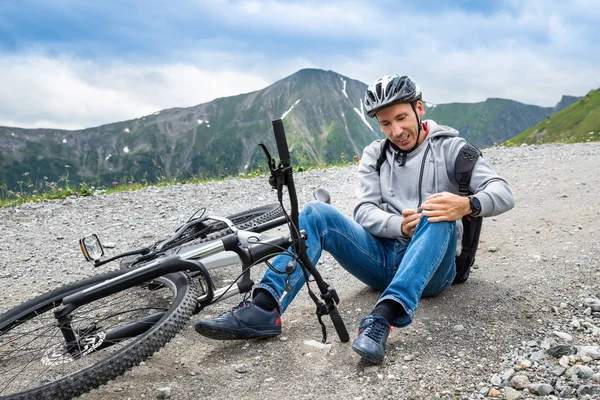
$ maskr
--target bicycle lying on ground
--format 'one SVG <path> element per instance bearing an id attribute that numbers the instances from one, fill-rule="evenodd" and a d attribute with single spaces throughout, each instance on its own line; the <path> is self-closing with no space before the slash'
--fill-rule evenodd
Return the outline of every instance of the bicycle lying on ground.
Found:
<path id="1" fill-rule="evenodd" d="M 348 342 L 349 336 L 337 308 L 339 299 L 334 288 L 325 282 L 306 254 L 306 234 L 298 229 L 298 205 L 287 143 L 281 120 L 274 120 L 273 125 L 280 161 L 277 166 L 265 146 L 261 144 L 269 163 L 271 186 L 277 190 L 279 204 L 253 209 L 224 218 L 200 215 L 194 216 L 167 238 L 147 247 L 103 259 L 104 250 L 96 234 L 81 238 L 80 245 L 85 258 L 98 266 L 120 259 L 122 268 L 60 287 L 16 307 L 0 316 L 0 399 L 68 399 L 82 394 L 115 378 L 151 356 L 185 327 L 192 316 L 211 304 L 240 293 L 247 293 L 253 288 L 249 268 L 265 262 L 279 254 L 289 254 L 293 260 L 282 273 L 291 273 L 299 265 L 307 277 L 311 275 L 320 292 L 319 297 L 308 287 L 310 296 L 317 306 L 316 312 L 326 341 L 326 329 L 320 317 L 329 314 L 341 342 Z M 242 264 L 242 272 L 235 283 L 217 290 L 210 270 L 234 264 Z M 268 237 L 263 232 L 286 223 L 289 235 Z M 287 187 L 291 211 L 287 214 L 283 205 L 283 187 Z M 326 201 L 321 192 L 318 198 Z"/>

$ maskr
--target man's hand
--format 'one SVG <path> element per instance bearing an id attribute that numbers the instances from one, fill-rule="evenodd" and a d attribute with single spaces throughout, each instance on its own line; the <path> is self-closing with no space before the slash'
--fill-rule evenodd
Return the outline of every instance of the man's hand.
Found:
<path id="1" fill-rule="evenodd" d="M 403 218 L 402 222 L 401 229 L 403 235 L 408 237 L 412 237 L 421 218 L 421 214 L 415 209 L 404 209 L 402 212 Z"/>
<path id="2" fill-rule="evenodd" d="M 464 216 L 471 213 L 471 209 L 468 198 L 447 192 L 441 192 L 428 197 L 422 205 L 423 210 L 422 215 L 427 216 L 429 221 L 430 222 L 453 221 L 460 219 Z"/>

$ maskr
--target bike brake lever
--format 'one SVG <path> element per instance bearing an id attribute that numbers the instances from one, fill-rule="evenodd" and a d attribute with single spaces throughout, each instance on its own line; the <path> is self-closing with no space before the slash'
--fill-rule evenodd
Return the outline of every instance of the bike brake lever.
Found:
<path id="1" fill-rule="evenodd" d="M 277 177 L 276 177 L 278 172 L 275 165 L 275 161 L 271 156 L 268 150 L 264 144 L 262 143 L 257 144 L 261 147 L 267 158 L 268 166 L 272 175 L 269 178 L 269 183 L 272 188 L 275 189 L 277 188 Z"/>
<path id="2" fill-rule="evenodd" d="M 268 150 L 264 144 L 262 143 L 257 144 L 261 147 L 267 158 L 268 165 L 271 172 L 273 172 L 275 169 L 275 161 L 271 156 Z"/>

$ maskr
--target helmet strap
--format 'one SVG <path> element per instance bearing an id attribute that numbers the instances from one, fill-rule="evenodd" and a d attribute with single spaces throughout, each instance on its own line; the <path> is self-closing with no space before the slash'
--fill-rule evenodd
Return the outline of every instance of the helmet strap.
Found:
<path id="1" fill-rule="evenodd" d="M 419 145 L 420 131 L 421 133 L 422 127 L 421 122 L 417 112 L 416 109 L 416 101 L 410 103 L 416 118 L 417 122 L 417 136 L 415 144 L 412 149 L 408 151 L 409 153 L 416 149 Z"/>

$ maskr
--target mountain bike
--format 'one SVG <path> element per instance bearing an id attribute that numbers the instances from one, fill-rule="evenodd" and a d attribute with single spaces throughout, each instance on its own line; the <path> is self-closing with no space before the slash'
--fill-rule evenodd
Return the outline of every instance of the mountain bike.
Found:
<path id="1" fill-rule="evenodd" d="M 19 305 L 0 316 L 0 399 L 67 399 L 80 395 L 117 377 L 149 357 L 162 347 L 187 325 L 192 315 L 200 312 L 207 306 L 237 294 L 250 292 L 253 286 L 249 271 L 253 266 L 264 263 L 270 267 L 268 260 L 280 254 L 289 254 L 293 259 L 282 273 L 292 274 L 297 266 L 318 286 L 319 296 L 312 291 L 306 278 L 310 296 L 317 306 L 316 314 L 322 329 L 324 343 L 328 336 L 321 316 L 329 315 L 340 340 L 347 343 L 349 336 L 338 309 L 339 298 L 333 286 L 325 282 L 306 254 L 306 233 L 298 229 L 298 204 L 293 178 L 293 171 L 282 121 L 276 119 L 272 122 L 280 161 L 277 165 L 264 144 L 260 144 L 267 158 L 270 170 L 269 183 L 277 190 L 278 204 L 256 208 L 227 217 L 207 216 L 205 210 L 193 216 L 170 236 L 151 245 L 107 258 L 98 236 L 93 234 L 80 239 L 80 246 L 86 260 L 98 266 L 119 260 L 121 268 L 63 286 Z M 242 266 L 242 271 L 233 284 L 217 289 L 211 274 L 215 269 L 236 264 Z M 269 237 L 264 233 L 272 228 L 287 225 L 288 234 Z M 284 187 L 287 187 L 290 212 L 285 211 L 283 201 Z M 317 191 L 316 198 L 327 202 L 326 193 Z"/>

